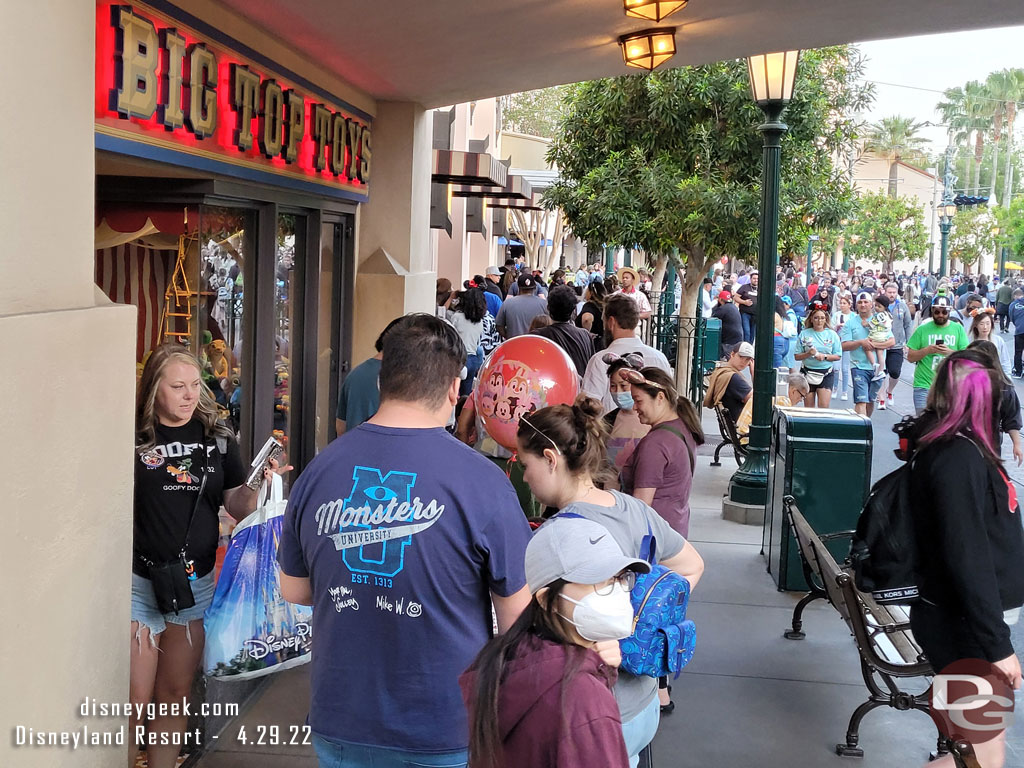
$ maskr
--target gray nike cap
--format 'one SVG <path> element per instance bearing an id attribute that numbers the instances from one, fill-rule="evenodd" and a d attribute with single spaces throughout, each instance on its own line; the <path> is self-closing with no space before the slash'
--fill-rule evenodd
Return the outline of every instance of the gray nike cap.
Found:
<path id="1" fill-rule="evenodd" d="M 538 529 L 527 546 L 525 558 L 525 572 L 531 594 L 559 579 L 580 584 L 598 584 L 627 569 L 647 574 L 652 568 L 646 561 L 625 556 L 610 532 L 602 525 L 582 517 L 561 515 L 548 521 Z"/>

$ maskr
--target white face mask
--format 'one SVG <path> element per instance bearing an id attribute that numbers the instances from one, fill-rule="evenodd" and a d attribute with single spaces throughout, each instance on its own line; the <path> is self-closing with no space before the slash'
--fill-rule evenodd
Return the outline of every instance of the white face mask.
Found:
<path id="1" fill-rule="evenodd" d="M 579 601 L 573 599 L 562 593 L 562 597 L 576 606 L 572 618 L 561 616 L 573 624 L 581 637 L 592 642 L 623 639 L 632 634 L 634 614 L 629 593 L 622 585 L 615 582 L 609 595 L 602 595 L 592 592 Z"/>

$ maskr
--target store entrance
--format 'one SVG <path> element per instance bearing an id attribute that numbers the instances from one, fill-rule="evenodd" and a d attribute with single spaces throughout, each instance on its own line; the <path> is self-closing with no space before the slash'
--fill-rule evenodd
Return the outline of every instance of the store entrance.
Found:
<path id="1" fill-rule="evenodd" d="M 138 375 L 152 349 L 161 343 L 178 342 L 194 353 L 203 364 L 205 380 L 238 440 L 246 462 L 272 434 L 286 445 L 285 459 L 300 470 L 335 437 L 334 417 L 340 378 L 350 368 L 354 214 L 245 201 L 162 204 L 99 202 L 96 241 L 96 283 L 113 302 L 134 304 L 138 309 L 136 356 Z"/>

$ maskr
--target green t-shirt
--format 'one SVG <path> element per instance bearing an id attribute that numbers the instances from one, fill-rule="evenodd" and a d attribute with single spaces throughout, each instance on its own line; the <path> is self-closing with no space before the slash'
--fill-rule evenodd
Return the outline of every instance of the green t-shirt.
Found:
<path id="1" fill-rule="evenodd" d="M 1012 294 L 1013 290 L 1011 284 L 1005 282 L 1000 285 L 997 291 L 996 299 L 997 303 L 1008 304 L 1012 303 Z"/>
<path id="2" fill-rule="evenodd" d="M 952 351 L 964 350 L 968 345 L 969 341 L 964 327 L 957 322 L 949 321 L 941 327 L 930 320 L 919 325 L 907 342 L 907 348 L 919 350 L 936 343 L 943 342 Z M 935 377 L 935 371 L 945 355 L 934 353 L 925 356 L 916 364 L 913 385 L 915 389 L 929 389 Z"/>

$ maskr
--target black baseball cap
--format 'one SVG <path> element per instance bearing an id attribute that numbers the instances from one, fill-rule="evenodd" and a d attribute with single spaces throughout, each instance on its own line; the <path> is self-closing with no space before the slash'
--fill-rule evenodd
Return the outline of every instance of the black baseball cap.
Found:
<path id="1" fill-rule="evenodd" d="M 531 274 L 523 274 L 518 277 L 517 282 L 519 289 L 531 289 L 536 287 L 536 280 Z"/>

